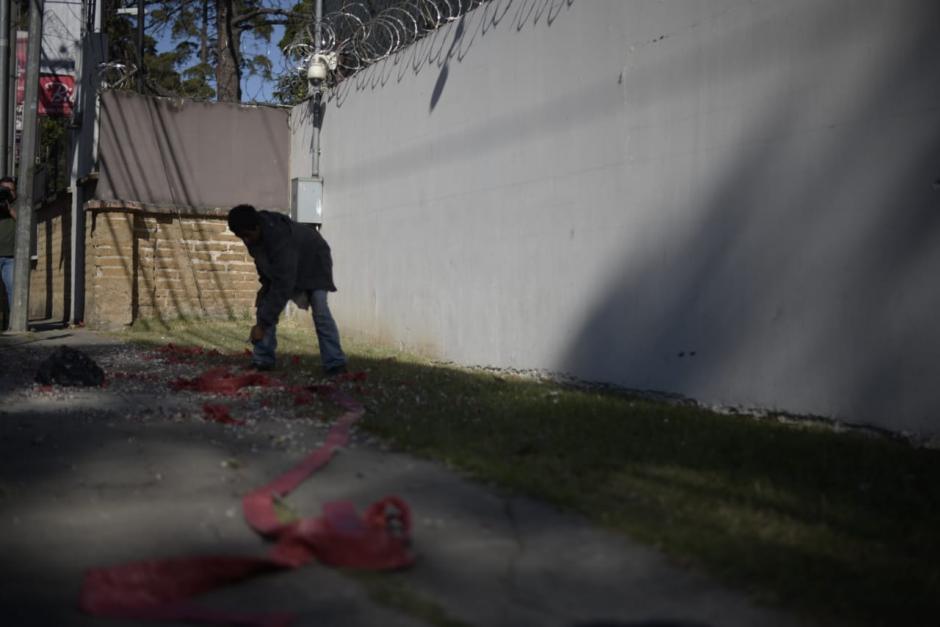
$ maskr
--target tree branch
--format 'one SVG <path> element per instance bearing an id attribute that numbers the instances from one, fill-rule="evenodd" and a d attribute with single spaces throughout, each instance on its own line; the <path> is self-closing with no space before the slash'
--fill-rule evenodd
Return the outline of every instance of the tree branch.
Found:
<path id="1" fill-rule="evenodd" d="M 295 17 L 301 17 L 307 14 L 281 9 L 267 8 L 257 8 L 239 15 L 232 19 L 233 26 L 239 26 L 243 23 L 265 15 L 277 16 L 286 20 Z"/>
<path id="2" fill-rule="evenodd" d="M 290 23 L 290 20 L 286 19 L 282 20 L 266 20 L 264 25 L 286 25 Z M 254 24 L 249 23 L 247 24 L 241 24 L 237 27 L 241 32 L 250 31 L 258 26 Z"/>

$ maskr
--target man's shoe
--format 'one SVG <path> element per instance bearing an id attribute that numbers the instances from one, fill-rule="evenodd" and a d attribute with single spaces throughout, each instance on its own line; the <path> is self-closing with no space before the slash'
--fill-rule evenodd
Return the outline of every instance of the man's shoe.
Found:
<path id="1" fill-rule="evenodd" d="M 256 371 L 263 372 L 271 371 L 275 368 L 274 364 L 268 364 L 252 362 L 250 365 L 250 368 Z"/>
<path id="2" fill-rule="evenodd" d="M 327 377 L 332 377 L 347 373 L 347 368 L 345 364 L 339 365 L 324 369 L 324 372 Z"/>

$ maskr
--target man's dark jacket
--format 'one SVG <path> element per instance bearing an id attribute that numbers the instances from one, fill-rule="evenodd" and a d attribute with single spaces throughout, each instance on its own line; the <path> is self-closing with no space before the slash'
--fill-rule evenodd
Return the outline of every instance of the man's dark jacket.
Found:
<path id="1" fill-rule="evenodd" d="M 257 321 L 265 328 L 275 325 L 288 300 L 295 294 L 315 290 L 336 291 L 332 276 L 332 259 L 329 245 L 315 229 L 295 222 L 285 215 L 268 211 L 258 211 L 262 235 L 259 241 L 247 247 L 249 254 L 253 257 L 262 287 L 259 291 L 257 305 Z"/>

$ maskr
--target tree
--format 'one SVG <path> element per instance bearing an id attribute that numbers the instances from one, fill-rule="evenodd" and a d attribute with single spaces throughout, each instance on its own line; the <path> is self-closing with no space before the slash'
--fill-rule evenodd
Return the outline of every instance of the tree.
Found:
<path id="1" fill-rule="evenodd" d="M 313 29 L 315 21 L 315 0 L 301 0 L 293 6 L 292 11 L 295 18 L 286 24 L 279 46 L 291 63 L 298 64 L 303 60 L 301 50 L 288 48 L 299 41 L 312 42 L 312 33 L 308 32 Z M 273 96 L 280 104 L 295 105 L 308 97 L 308 83 L 305 75 L 299 72 L 295 72 L 282 75 L 277 78 Z M 342 8 L 349 0 L 323 0 L 324 16 Z"/>
<path id="2" fill-rule="evenodd" d="M 196 46 L 190 41 L 181 41 L 173 50 L 157 53 L 157 39 L 145 32 L 144 41 L 144 60 L 138 59 L 136 15 L 118 15 L 117 10 L 122 3 L 118 0 L 104 0 L 102 7 L 104 21 L 103 28 L 108 38 L 108 61 L 122 64 L 136 72 L 145 72 L 145 88 L 149 93 L 196 98 L 208 98 L 214 94 L 214 90 L 207 80 L 189 65 L 196 53 Z M 121 89 L 133 89 L 137 81 L 132 80 L 117 87 Z M 160 3 L 158 9 L 163 10 L 166 3 Z M 151 15 L 151 25 L 155 21 Z"/>
<path id="3" fill-rule="evenodd" d="M 158 93 L 198 98 L 216 97 L 219 101 L 238 102 L 242 99 L 241 82 L 245 76 L 257 75 L 266 80 L 273 80 L 273 67 L 270 59 L 263 55 L 248 57 L 243 54 L 247 38 L 269 43 L 277 25 L 284 26 L 285 31 L 280 43 L 282 49 L 300 38 L 312 44 L 315 0 L 136 0 L 148 3 L 148 32 L 145 60 L 149 88 Z M 412 0 L 323 0 L 324 16 L 344 11 L 355 12 L 356 18 L 334 21 L 332 32 L 341 40 L 361 35 L 362 24 L 396 6 L 402 12 L 419 10 L 415 27 L 423 32 L 432 27 L 430 16 L 453 16 L 477 4 L 480 0 L 423 0 L 418 5 Z M 109 25 L 114 59 L 136 60 L 135 19 L 116 15 L 117 2 L 125 0 L 104 0 L 106 21 Z M 307 96 L 306 79 L 300 73 L 278 76 L 275 97 L 282 103 L 295 103 Z M 173 50 L 157 54 L 154 36 L 168 36 L 177 44 Z M 305 54 L 295 50 L 290 60 L 299 64 Z M 373 36 L 389 32 L 384 28 L 374 29 Z M 342 68 L 348 73 L 356 72 L 358 66 Z M 376 47 L 383 48 L 381 40 Z"/>
<path id="4" fill-rule="evenodd" d="M 183 0 L 154 0 L 158 7 L 154 14 L 155 28 L 170 26 L 174 37 L 192 38 L 198 40 L 199 63 L 188 69 L 185 75 L 194 79 L 207 77 L 210 68 L 214 70 L 215 91 L 219 101 L 236 102 L 241 101 L 241 80 L 242 76 L 256 74 L 270 80 L 272 73 L 272 62 L 262 54 L 246 59 L 242 54 L 243 38 L 247 36 L 264 41 L 270 41 L 274 26 L 287 24 L 291 16 L 291 10 L 283 8 L 284 2 L 276 0 L 204 0 L 194 3 Z"/>
<path id="5" fill-rule="evenodd" d="M 214 0 L 199 0 L 195 2 L 182 0 L 165 0 L 158 2 L 152 2 L 151 19 L 151 28 L 156 34 L 164 35 L 166 27 L 170 29 L 170 39 L 178 42 L 175 51 L 175 60 L 180 71 L 182 91 L 179 95 L 200 99 L 209 99 L 215 97 L 216 91 L 213 84 L 216 55 L 210 27 L 214 15 L 215 5 Z M 196 62 L 188 65 L 192 61 Z"/>

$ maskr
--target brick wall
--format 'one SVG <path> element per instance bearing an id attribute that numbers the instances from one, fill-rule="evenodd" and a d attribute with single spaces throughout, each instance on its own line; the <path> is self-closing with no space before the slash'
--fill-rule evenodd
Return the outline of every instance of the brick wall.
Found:
<path id="1" fill-rule="evenodd" d="M 86 216 L 85 321 L 89 327 L 114 328 L 129 324 L 138 319 L 173 319 L 183 317 L 241 317 L 253 311 L 254 299 L 259 285 L 253 263 L 241 241 L 228 231 L 225 211 L 202 211 L 196 215 L 126 203 L 89 202 Z"/>
<path id="2" fill-rule="evenodd" d="M 36 211 L 35 247 L 36 257 L 31 270 L 28 303 L 28 317 L 30 321 L 44 320 L 61 322 L 67 320 L 71 306 L 70 296 L 71 270 L 71 195 L 63 194 Z"/>

